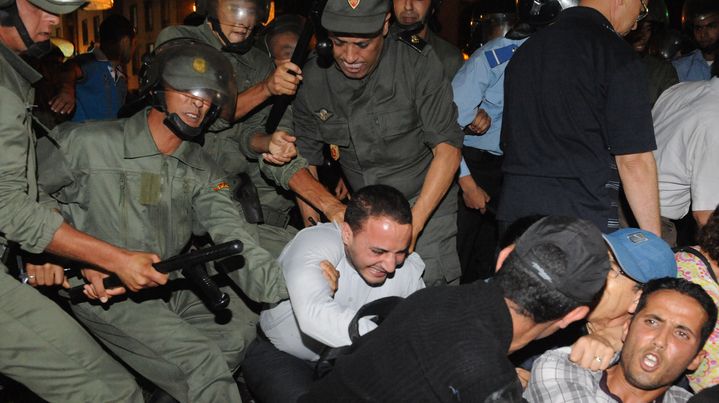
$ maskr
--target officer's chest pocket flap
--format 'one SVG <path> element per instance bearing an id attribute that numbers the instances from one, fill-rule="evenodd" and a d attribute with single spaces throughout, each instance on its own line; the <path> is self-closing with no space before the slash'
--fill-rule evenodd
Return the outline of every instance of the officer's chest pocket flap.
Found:
<path id="1" fill-rule="evenodd" d="M 323 140 L 325 143 L 337 145 L 341 147 L 348 147 L 350 143 L 350 135 L 347 123 L 338 121 L 334 122 L 328 122 L 320 124 L 319 127 Z"/>
<path id="2" fill-rule="evenodd" d="M 405 134 L 416 130 L 421 124 L 421 120 L 418 115 L 416 109 L 411 107 L 385 112 L 378 114 L 376 123 L 380 126 L 380 132 L 384 138 Z"/>

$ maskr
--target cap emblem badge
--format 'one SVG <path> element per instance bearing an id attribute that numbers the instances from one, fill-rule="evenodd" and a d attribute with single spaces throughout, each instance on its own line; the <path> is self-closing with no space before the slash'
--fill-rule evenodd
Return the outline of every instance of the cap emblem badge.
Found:
<path id="1" fill-rule="evenodd" d="M 205 59 L 201 58 L 198 57 L 193 60 L 192 65 L 193 69 L 198 73 L 203 74 L 205 73 L 207 69 L 207 65 Z"/>

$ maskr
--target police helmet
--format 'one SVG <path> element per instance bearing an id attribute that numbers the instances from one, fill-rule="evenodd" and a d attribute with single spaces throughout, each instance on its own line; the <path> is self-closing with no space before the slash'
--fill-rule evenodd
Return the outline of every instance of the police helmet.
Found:
<path id="1" fill-rule="evenodd" d="M 52 45 L 49 40 L 35 42 L 28 31 L 18 12 L 15 0 L 0 0 L 0 25 L 15 27 L 26 48 L 25 53 L 29 56 L 39 59 L 41 58 L 52 50 Z M 33 5 L 49 13 L 57 15 L 66 14 L 74 11 L 87 3 L 87 1 L 69 0 L 27 0 Z"/>
<path id="2" fill-rule="evenodd" d="M 60 15 L 70 13 L 83 6 L 88 2 L 84 0 L 79 1 L 77 0 L 27 0 L 32 4 L 50 13 Z M 0 9 L 8 7 L 14 4 L 16 0 L 0 0 Z"/>
<path id="3" fill-rule="evenodd" d="M 495 0 L 493 1 L 482 1 L 472 7 L 469 25 L 469 40 L 463 50 L 469 54 L 490 40 L 499 37 L 503 37 L 517 22 L 515 0 Z"/>
<path id="4" fill-rule="evenodd" d="M 254 42 L 254 27 L 265 22 L 268 17 L 270 3 L 266 0 L 210 0 L 207 9 L 207 18 L 210 23 L 213 30 L 220 38 L 224 45 L 223 50 L 229 52 L 243 54 L 250 50 Z M 225 34 L 222 29 L 222 25 L 229 26 L 241 26 L 251 30 L 247 38 L 240 42 L 232 42 Z"/>
<path id="5" fill-rule="evenodd" d="M 686 0 L 683 6 L 682 13 L 682 24 L 686 29 L 690 29 L 696 19 L 702 19 L 714 14 L 719 14 L 719 1 L 715 0 Z"/>
<path id="6" fill-rule="evenodd" d="M 555 21 L 561 11 L 567 8 L 578 6 L 579 0 L 516 0 L 516 5 L 518 16 L 520 21 L 533 26 L 545 26 Z"/>
<path id="7" fill-rule="evenodd" d="M 665 26 L 669 25 L 669 12 L 665 0 L 652 0 L 647 4 L 648 10 L 647 16 L 643 20 L 645 21 L 658 23 Z"/>
<path id="8" fill-rule="evenodd" d="M 228 59 L 220 52 L 208 44 L 187 38 L 179 38 L 165 43 L 156 49 L 147 61 L 140 78 L 140 94 L 144 96 L 152 96 L 152 106 L 166 113 L 165 124 L 179 137 L 185 140 L 192 140 L 203 134 L 218 116 L 227 121 L 232 121 L 234 115 L 237 92 L 236 81 L 233 68 Z M 203 120 L 197 128 L 187 124 L 176 114 L 167 110 L 165 91 L 178 91 L 210 103 L 210 107 Z"/>
<path id="9" fill-rule="evenodd" d="M 647 50 L 648 54 L 661 58 L 669 62 L 677 57 L 684 44 L 684 36 L 678 31 L 671 29 L 667 30 L 662 30 L 653 35 L 647 46 Z"/>

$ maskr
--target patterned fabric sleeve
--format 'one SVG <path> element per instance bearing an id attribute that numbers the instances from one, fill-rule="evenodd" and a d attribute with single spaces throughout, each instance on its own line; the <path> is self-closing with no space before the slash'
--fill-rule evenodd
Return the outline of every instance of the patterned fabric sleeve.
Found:
<path id="1" fill-rule="evenodd" d="M 697 370 L 693 373 L 688 375 L 691 387 L 697 392 L 707 387 L 719 384 L 719 323 L 718 321 L 704 348 L 707 354 Z M 711 297 L 715 303 L 719 305 L 719 285 L 712 278 L 707 268 L 698 257 L 690 253 L 684 252 L 675 253 L 675 258 L 678 269 L 678 277 L 686 279 L 701 286 Z"/>

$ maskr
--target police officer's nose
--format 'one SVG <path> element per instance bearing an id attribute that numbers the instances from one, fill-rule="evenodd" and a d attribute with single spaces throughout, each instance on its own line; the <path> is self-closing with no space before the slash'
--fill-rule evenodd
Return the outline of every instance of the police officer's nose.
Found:
<path id="1" fill-rule="evenodd" d="M 356 62 L 358 58 L 358 53 L 355 46 L 347 46 L 345 50 L 345 62 L 351 64 Z"/>
<path id="2" fill-rule="evenodd" d="M 59 24 L 60 20 L 59 16 L 50 13 L 44 12 L 43 11 L 44 17 L 44 18 L 51 26 L 55 26 Z"/>
<path id="3" fill-rule="evenodd" d="M 191 103 L 199 109 L 201 109 L 204 103 L 205 102 L 201 99 L 197 98 L 192 97 L 194 98 L 191 98 Z"/>

